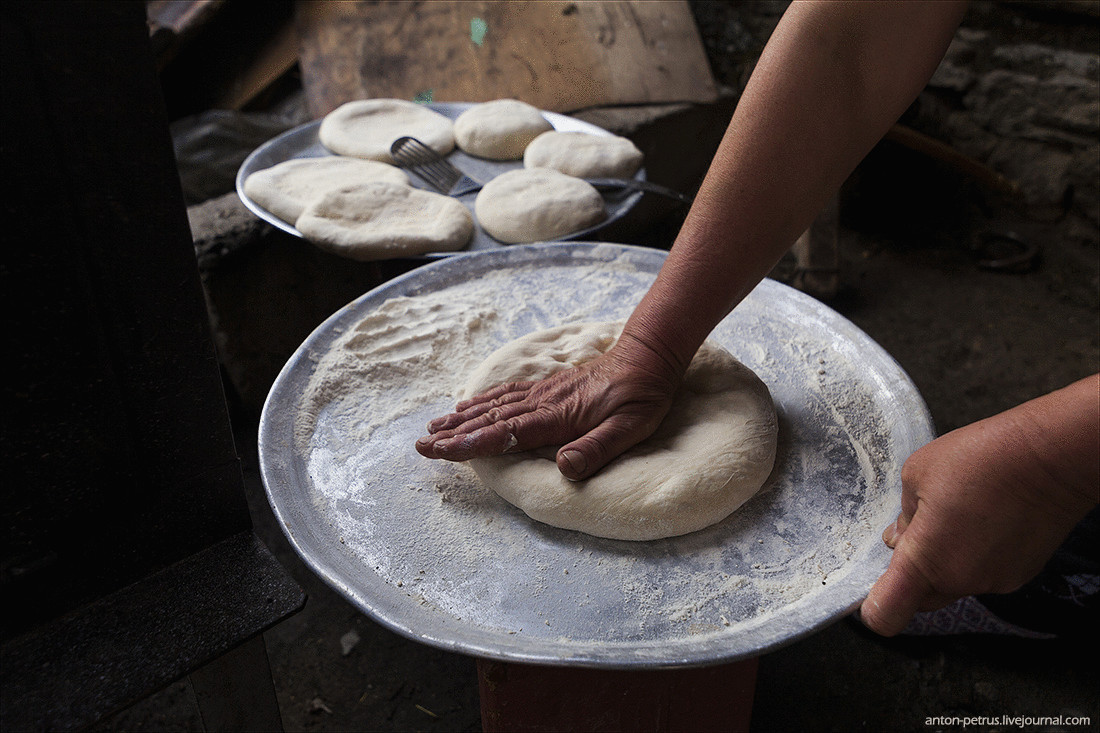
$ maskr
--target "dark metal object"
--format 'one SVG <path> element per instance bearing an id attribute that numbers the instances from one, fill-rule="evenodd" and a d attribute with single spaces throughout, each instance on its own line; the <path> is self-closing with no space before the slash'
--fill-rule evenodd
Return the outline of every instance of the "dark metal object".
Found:
<path id="1" fill-rule="evenodd" d="M 405 136 L 394 141 L 390 150 L 395 162 L 400 166 L 408 169 L 441 193 L 452 196 L 458 196 L 479 190 L 485 185 L 466 175 L 432 148 L 416 138 Z"/>
<path id="2" fill-rule="evenodd" d="M 975 253 L 978 258 L 978 267 L 985 270 L 1021 274 L 1032 271 L 1038 263 L 1040 252 L 1038 245 L 1011 231 L 993 231 L 981 235 L 975 248 Z"/>

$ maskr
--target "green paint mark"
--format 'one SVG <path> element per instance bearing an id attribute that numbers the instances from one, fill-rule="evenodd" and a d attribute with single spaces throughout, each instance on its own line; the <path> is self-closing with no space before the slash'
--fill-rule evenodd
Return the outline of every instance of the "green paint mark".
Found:
<path id="1" fill-rule="evenodd" d="M 417 103 L 425 104 L 433 102 L 434 89 L 428 89 L 419 92 L 414 96 L 413 101 Z"/>
<path id="2" fill-rule="evenodd" d="M 473 17 L 470 22 L 470 36 L 473 43 L 479 47 L 483 45 L 484 39 L 488 29 L 487 23 L 482 19 L 478 17 Z"/>

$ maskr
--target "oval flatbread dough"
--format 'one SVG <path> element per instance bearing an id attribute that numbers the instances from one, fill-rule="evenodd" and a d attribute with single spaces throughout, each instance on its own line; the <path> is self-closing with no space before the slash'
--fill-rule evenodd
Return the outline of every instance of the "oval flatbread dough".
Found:
<path id="1" fill-rule="evenodd" d="M 588 228 L 604 220 L 607 216 L 603 199 L 594 187 L 582 180 L 549 169 L 525 168 L 508 171 L 498 176 L 485 185 L 475 200 L 475 213 L 482 228 L 493 237 L 504 243 L 523 243 L 547 241 Z"/>
<path id="2" fill-rule="evenodd" d="M 643 154 L 632 141 L 624 137 L 609 135 L 599 135 L 582 132 L 566 132 L 552 131 L 541 134 L 530 143 L 524 153 L 524 165 L 529 168 L 539 167 L 550 168 L 580 178 L 632 178 L 640 168 L 643 160 Z"/>
<path id="3" fill-rule="evenodd" d="M 244 191 L 250 198 L 282 220 L 293 224 L 311 202 L 331 190 L 381 181 L 401 185 L 409 185 L 409 178 L 401 169 L 382 162 L 337 156 L 320 157 L 289 160 L 251 174 L 244 181 Z"/>
<path id="4" fill-rule="evenodd" d="M 323 249 L 357 260 L 375 260 L 423 254 L 428 252 L 456 250 L 466 246 L 473 232 L 473 221 L 468 209 L 455 199 L 407 186 L 378 182 L 360 186 L 332 191 L 309 205 L 296 222 L 297 229 L 308 239 Z"/>
<path id="5" fill-rule="evenodd" d="M 502 99 L 474 105 L 458 116 L 454 123 L 454 133 L 457 146 L 465 152 L 483 158 L 497 160 L 521 160 L 528 144 L 539 135 L 554 128 L 536 107 L 515 99 Z"/>
<path id="6" fill-rule="evenodd" d="M 572 482 L 561 476 L 555 461 L 557 447 L 468 461 L 483 483 L 532 518 L 550 525 L 612 539 L 649 540 L 685 534 L 717 523 L 737 509 L 763 486 L 774 465 L 778 430 L 775 408 L 764 382 L 722 348 L 708 340 L 695 356 L 670 410 L 654 434 L 604 467 L 598 474 L 584 481 Z M 500 348 L 471 374 L 462 393 L 463 400 L 504 382 L 540 379 L 589 360 L 608 350 L 621 332 L 622 323 L 589 323 L 564 326 L 530 334 Z"/>
<path id="7" fill-rule="evenodd" d="M 390 147 L 397 138 L 404 136 L 415 137 L 442 155 L 448 154 L 454 147 L 453 123 L 451 119 L 425 106 L 398 99 L 371 99 L 348 102 L 326 115 L 319 129 L 319 141 L 328 149 L 337 154 L 391 163 Z"/>

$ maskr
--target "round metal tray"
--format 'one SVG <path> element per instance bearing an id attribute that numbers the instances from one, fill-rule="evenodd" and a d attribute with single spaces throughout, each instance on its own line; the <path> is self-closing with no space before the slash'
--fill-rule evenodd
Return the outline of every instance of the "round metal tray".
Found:
<path id="1" fill-rule="evenodd" d="M 412 447 L 428 419 L 451 411 L 453 396 L 431 385 L 461 383 L 468 369 L 502 344 L 530 331 L 569 321 L 625 319 L 646 290 L 665 258 L 662 251 L 593 242 L 526 245 L 437 260 L 361 296 L 320 325 L 282 370 L 264 406 L 259 433 L 261 469 L 269 500 L 288 537 L 306 563 L 345 598 L 380 623 L 410 638 L 451 651 L 511 661 L 613 668 L 705 665 L 755 656 L 802 637 L 852 612 L 888 563 L 889 553 L 879 535 L 900 509 L 900 466 L 910 453 L 934 437 L 929 413 L 910 379 L 889 355 L 849 321 L 812 298 L 766 279 L 711 335 L 759 375 L 770 388 L 780 420 L 779 452 L 773 476 L 755 497 L 719 525 L 681 537 L 642 543 L 601 539 L 536 523 L 480 485 L 465 465 L 423 459 Z M 317 410 L 304 402 L 350 336 L 398 338 L 412 333 L 411 323 L 390 322 L 396 305 L 463 314 L 464 321 L 440 343 L 463 344 L 454 357 L 398 381 L 385 376 L 386 363 L 366 361 L 351 388 Z M 377 423 L 366 431 L 345 419 L 350 409 Z M 432 346 L 409 338 L 408 354 Z"/>
<path id="2" fill-rule="evenodd" d="M 245 206 L 257 216 L 273 226 L 297 237 L 305 239 L 295 227 L 262 207 L 245 193 L 244 181 L 251 174 L 291 159 L 329 156 L 333 154 L 319 142 L 318 136 L 321 120 L 315 120 L 284 132 L 260 146 L 244 160 L 236 175 L 236 191 Z M 644 194 L 639 191 L 606 189 L 601 192 L 609 216 L 597 225 L 566 236 L 561 240 L 579 240 L 591 237 L 629 213 Z M 475 157 L 456 149 L 447 158 L 465 173 L 483 183 L 506 171 L 524 167 L 522 161 L 493 161 Z M 544 111 L 543 116 L 559 131 L 609 135 L 613 134 L 598 126 L 561 114 Z M 470 242 L 462 252 L 478 251 L 509 246 L 495 239 L 482 230 L 474 214 L 475 230 Z M 428 107 L 452 119 L 474 105 L 470 103 L 428 103 Z M 477 191 L 457 197 L 473 214 Z M 435 190 L 411 172 L 409 178 L 413 186 L 426 190 Z M 439 252 L 421 256 L 430 259 L 453 256 L 456 252 Z M 645 180 L 645 169 L 641 168 L 633 178 Z"/>

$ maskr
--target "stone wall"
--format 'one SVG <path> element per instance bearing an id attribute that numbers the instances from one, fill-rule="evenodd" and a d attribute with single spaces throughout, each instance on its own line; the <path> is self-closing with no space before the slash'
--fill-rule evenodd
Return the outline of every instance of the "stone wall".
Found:
<path id="1" fill-rule="evenodd" d="M 1004 2 L 973 2 L 945 58 L 930 83 L 901 121 L 977 160 L 1020 184 L 1020 198 L 1010 204 L 1033 221 L 1055 224 L 1060 240 L 1094 248 L 1100 246 L 1100 81 L 1100 2 Z M 756 59 L 788 3 L 771 1 L 743 3 L 692 2 L 692 7 L 717 80 L 738 92 L 743 89 Z"/>
<path id="2" fill-rule="evenodd" d="M 1036 16 L 992 3 L 983 3 L 972 9 L 911 116 L 914 123 L 1019 183 L 1027 215 L 1043 221 L 1064 222 L 1061 233 L 1075 241 L 1097 245 L 1100 220 L 1100 58 L 1097 49 L 1096 20 L 1085 15 Z"/>

